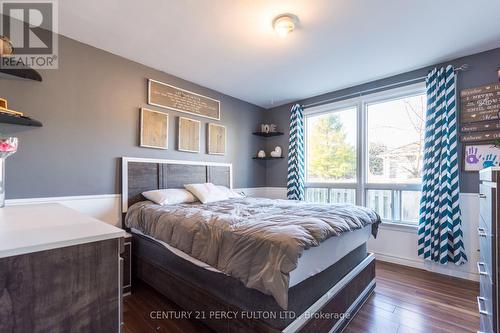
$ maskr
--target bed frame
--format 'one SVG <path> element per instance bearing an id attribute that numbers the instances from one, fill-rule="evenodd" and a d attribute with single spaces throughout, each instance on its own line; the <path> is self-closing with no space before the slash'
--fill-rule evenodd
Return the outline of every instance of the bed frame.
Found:
<path id="1" fill-rule="evenodd" d="M 279 330 L 258 319 L 251 319 L 211 320 L 207 318 L 202 320 L 205 324 L 217 332 L 224 333 L 234 332 L 251 333 L 261 332 L 268 333 L 290 333 L 295 332 L 306 333 L 341 332 L 357 312 L 373 291 L 375 287 L 375 259 L 373 254 L 369 254 L 365 259 L 346 275 L 320 298 L 283 330 Z M 183 188 L 183 184 L 210 182 L 232 188 L 232 165 L 227 163 L 185 161 L 122 157 L 122 213 L 126 213 L 129 206 L 144 199 L 141 193 L 147 190 L 167 188 Z M 134 275 L 148 284 L 187 311 L 197 311 L 201 308 L 207 311 L 238 311 L 240 314 L 242 310 L 212 294 L 209 290 L 195 286 L 175 275 L 175 266 L 168 270 L 152 265 L 139 257 L 134 256 L 133 264 L 134 268 Z M 346 316 L 332 318 L 332 313 L 346 313 Z M 140 277 L 155 277 L 146 279 Z"/>

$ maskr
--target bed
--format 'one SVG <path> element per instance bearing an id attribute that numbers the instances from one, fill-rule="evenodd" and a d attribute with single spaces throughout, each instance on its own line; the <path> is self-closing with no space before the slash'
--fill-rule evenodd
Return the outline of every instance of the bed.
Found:
<path id="1" fill-rule="evenodd" d="M 147 283 L 184 309 L 195 313 L 196 317 L 218 332 L 340 332 L 375 287 L 374 257 L 366 251 L 366 242 L 371 234 L 375 235 L 379 221 L 378 215 L 363 208 L 338 206 L 334 209 L 287 201 L 248 198 L 234 199 L 214 204 L 192 204 L 179 207 L 159 206 L 145 200 L 140 193 L 147 190 L 166 188 L 182 188 L 184 184 L 207 182 L 232 187 L 232 169 L 231 164 L 130 158 L 122 158 L 122 207 L 126 223 L 133 235 L 133 270 L 135 277 Z M 212 242 L 222 237 L 227 237 L 223 244 L 232 244 L 227 249 L 210 257 Z M 205 230 L 217 220 L 216 238 Z M 187 236 L 194 227 L 199 229 L 195 241 Z M 285 242 L 285 246 L 269 243 L 268 238 Z M 170 223 L 174 228 L 158 231 Z M 229 229 L 219 230 L 222 225 L 230 225 Z M 253 253 L 248 260 L 247 252 L 260 251 Z M 318 212 L 318 217 L 310 212 Z"/>

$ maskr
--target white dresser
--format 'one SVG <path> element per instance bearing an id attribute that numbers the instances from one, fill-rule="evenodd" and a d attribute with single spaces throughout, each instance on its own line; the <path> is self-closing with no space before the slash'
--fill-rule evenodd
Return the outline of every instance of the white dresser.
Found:
<path id="1" fill-rule="evenodd" d="M 480 277 L 480 294 L 477 298 L 478 308 L 480 315 L 480 332 L 486 333 L 495 332 L 499 332 L 500 323 L 498 314 L 499 294 L 499 237 L 499 228 L 498 228 L 500 208 L 500 167 L 488 168 L 480 171 L 480 212 L 478 233 L 480 248 L 480 259 L 477 266 Z"/>

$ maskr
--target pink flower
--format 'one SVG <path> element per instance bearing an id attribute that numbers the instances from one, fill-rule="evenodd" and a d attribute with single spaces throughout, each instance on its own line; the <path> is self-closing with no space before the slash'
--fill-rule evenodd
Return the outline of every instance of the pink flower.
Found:
<path id="1" fill-rule="evenodd" d="M 0 139 L 0 152 L 7 153 L 15 153 L 17 150 L 18 142 L 17 138 L 12 137 L 8 138 Z"/>

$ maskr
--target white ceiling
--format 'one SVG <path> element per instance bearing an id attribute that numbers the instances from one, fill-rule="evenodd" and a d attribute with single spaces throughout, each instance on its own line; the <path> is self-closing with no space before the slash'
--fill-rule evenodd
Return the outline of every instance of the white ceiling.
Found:
<path id="1" fill-rule="evenodd" d="M 62 34 L 99 48 L 266 108 L 408 71 L 484 50 L 500 47 L 500 0 L 304 0 L 300 1 L 250 0 L 64 0 L 59 2 L 59 29 Z M 283 39 L 275 34 L 271 26 L 273 16 L 289 11 L 299 17 L 300 25 L 292 34 Z"/>

